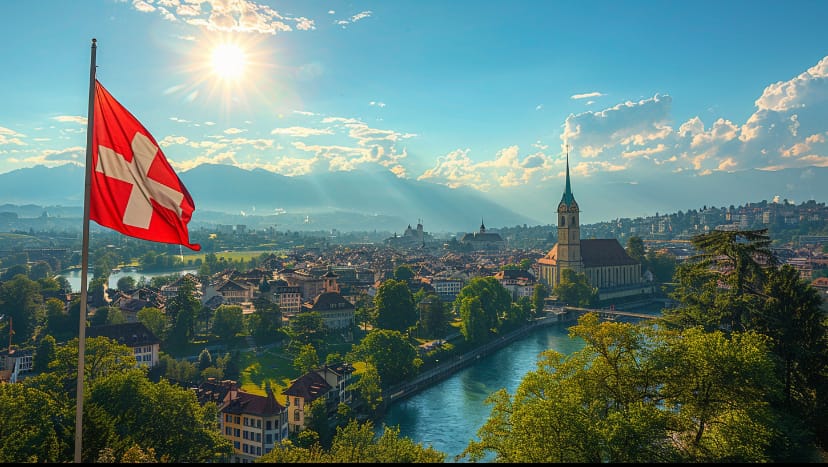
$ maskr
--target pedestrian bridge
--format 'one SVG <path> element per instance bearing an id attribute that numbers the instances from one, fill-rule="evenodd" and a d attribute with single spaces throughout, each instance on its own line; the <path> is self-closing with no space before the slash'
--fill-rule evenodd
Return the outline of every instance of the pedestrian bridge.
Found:
<path id="1" fill-rule="evenodd" d="M 658 315 L 618 310 L 610 309 L 599 309 L 565 306 L 563 310 L 569 311 L 573 311 L 581 313 L 595 312 L 601 319 L 613 319 L 617 317 L 628 317 L 646 319 L 653 319 L 658 317 Z"/>

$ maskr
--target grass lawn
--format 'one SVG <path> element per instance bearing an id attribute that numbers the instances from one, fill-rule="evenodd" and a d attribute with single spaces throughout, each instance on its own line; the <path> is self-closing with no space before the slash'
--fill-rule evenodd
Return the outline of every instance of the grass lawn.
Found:
<path id="1" fill-rule="evenodd" d="M 273 253 L 278 256 L 282 255 L 282 251 L 266 250 L 257 250 L 255 251 L 229 251 L 215 252 L 216 257 L 220 260 L 223 258 L 228 261 L 232 261 L 236 262 L 240 260 L 248 261 L 252 258 L 258 257 L 264 253 Z M 206 253 L 202 253 L 184 254 L 184 263 L 186 264 L 191 259 L 194 263 L 196 259 L 205 260 Z"/>
<path id="2" fill-rule="evenodd" d="M 285 405 L 285 396 L 281 393 L 288 388 L 292 380 L 300 376 L 293 366 L 293 360 L 291 356 L 285 354 L 281 348 L 275 347 L 257 355 L 252 351 L 247 351 L 240 353 L 239 360 L 240 371 L 239 380 L 239 386 L 242 391 L 260 395 L 265 395 L 266 382 L 269 381 L 277 400 L 281 404 Z M 351 343 L 346 344 L 333 344 L 330 351 L 339 353 L 344 356 L 351 348 Z M 352 364 L 355 369 L 354 374 L 361 374 L 365 368 L 364 362 L 356 362 Z"/>
<path id="3" fill-rule="evenodd" d="M 293 360 L 284 354 L 280 348 L 274 348 L 257 355 L 253 351 L 240 353 L 240 372 L 239 381 L 240 389 L 246 392 L 260 395 L 264 395 L 266 382 L 269 381 L 278 402 L 284 405 L 286 399 L 281 393 L 290 386 L 290 381 L 300 376 L 293 367 Z"/>

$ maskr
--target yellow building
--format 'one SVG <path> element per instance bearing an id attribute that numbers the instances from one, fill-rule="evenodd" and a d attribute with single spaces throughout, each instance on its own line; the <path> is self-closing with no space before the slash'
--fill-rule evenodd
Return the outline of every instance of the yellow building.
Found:
<path id="1" fill-rule="evenodd" d="M 584 273 L 592 286 L 598 288 L 599 299 L 603 301 L 652 294 L 654 285 L 644 281 L 640 263 L 631 258 L 616 239 L 580 239 L 579 207 L 571 190 L 568 156 L 567 152 L 565 190 L 557 209 L 558 241 L 548 253 L 537 261 L 538 280 L 543 283 L 552 291 L 560 283 L 563 270 L 570 269 L 578 273 Z"/>
<path id="2" fill-rule="evenodd" d="M 288 438 L 288 424 L 286 408 L 277 402 L 269 384 L 266 389 L 266 395 L 262 396 L 239 391 L 234 399 L 230 400 L 220 411 L 220 429 L 223 436 L 232 442 L 234 450 L 231 461 L 235 463 L 249 463 L 274 449 L 280 447 L 281 442 Z"/>

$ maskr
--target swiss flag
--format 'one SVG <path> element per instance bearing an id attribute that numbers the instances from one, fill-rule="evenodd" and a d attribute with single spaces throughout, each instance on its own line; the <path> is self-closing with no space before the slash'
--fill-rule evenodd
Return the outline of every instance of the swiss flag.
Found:
<path id="1" fill-rule="evenodd" d="M 108 91 L 96 80 L 94 107 L 94 125 L 92 139 L 92 167 L 87 167 L 91 172 L 90 219 L 105 227 L 111 228 L 129 236 L 163 243 L 180 244 L 196 251 L 200 250 L 200 245 L 190 243 L 187 226 L 195 208 L 192 198 L 168 162 L 154 138 L 135 117 L 110 95 Z"/>

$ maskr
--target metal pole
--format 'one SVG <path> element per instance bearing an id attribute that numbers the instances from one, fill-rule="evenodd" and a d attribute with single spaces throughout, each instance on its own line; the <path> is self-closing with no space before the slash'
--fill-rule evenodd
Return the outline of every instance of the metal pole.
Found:
<path id="1" fill-rule="evenodd" d="M 94 122 L 94 109 L 96 85 L 96 39 L 93 37 L 91 47 L 91 59 L 87 127 L 87 139 L 85 175 L 84 210 L 82 247 L 81 286 L 78 347 L 78 362 L 77 377 L 75 441 L 74 463 L 81 463 L 82 445 L 82 435 L 84 372 L 85 335 L 87 298 L 87 279 L 89 240 L 90 203 L 93 142 Z"/>

